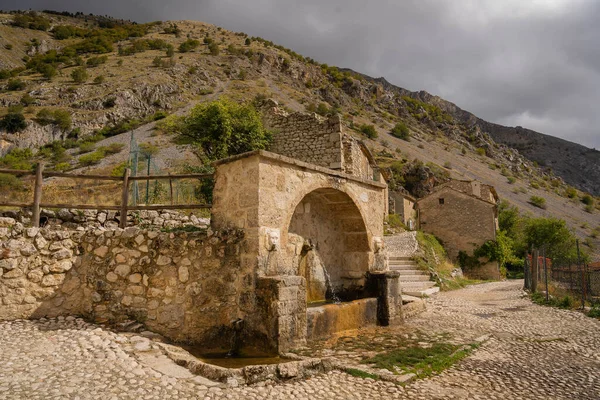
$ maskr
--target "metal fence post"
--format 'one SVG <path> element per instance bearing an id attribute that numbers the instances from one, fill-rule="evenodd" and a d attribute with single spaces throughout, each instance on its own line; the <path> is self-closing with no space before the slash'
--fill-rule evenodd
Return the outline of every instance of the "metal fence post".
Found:
<path id="1" fill-rule="evenodd" d="M 539 256 L 539 252 L 536 248 L 532 253 L 532 260 L 531 267 L 532 265 L 531 278 L 531 290 L 534 294 L 537 290 L 538 276 L 538 272 L 539 264 L 538 266 Z"/>
<path id="2" fill-rule="evenodd" d="M 129 182 L 130 168 L 125 168 L 123 176 L 122 195 L 120 213 L 120 219 L 119 224 L 120 228 L 125 228 L 127 221 L 127 215 L 129 188 Z"/>

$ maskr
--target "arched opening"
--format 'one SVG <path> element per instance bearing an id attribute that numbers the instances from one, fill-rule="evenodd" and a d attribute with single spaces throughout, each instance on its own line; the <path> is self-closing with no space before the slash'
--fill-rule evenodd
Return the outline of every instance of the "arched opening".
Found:
<path id="1" fill-rule="evenodd" d="M 297 274 L 306 278 L 307 284 L 307 302 L 312 303 L 333 300 L 352 300 L 363 297 L 366 274 L 369 269 L 370 246 L 366 227 L 358 207 L 346 193 L 330 188 L 321 188 L 313 191 L 306 195 L 297 206 L 292 216 L 288 230 L 288 241 L 302 248 L 294 262 Z"/>

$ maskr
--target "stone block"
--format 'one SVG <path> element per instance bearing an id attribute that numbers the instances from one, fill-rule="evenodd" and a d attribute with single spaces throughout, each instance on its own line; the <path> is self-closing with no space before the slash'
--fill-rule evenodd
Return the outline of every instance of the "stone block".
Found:
<path id="1" fill-rule="evenodd" d="M 53 286 L 57 286 L 63 283 L 63 282 L 65 278 L 65 274 L 51 274 L 43 277 L 42 280 L 41 285 L 45 287 Z"/>

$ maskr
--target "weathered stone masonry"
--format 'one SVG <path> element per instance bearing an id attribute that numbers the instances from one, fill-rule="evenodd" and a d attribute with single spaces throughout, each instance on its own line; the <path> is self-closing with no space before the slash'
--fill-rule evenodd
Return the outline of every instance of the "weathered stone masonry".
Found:
<path id="1" fill-rule="evenodd" d="M 242 237 L 239 231 L 180 233 L 167 233 L 130 227 L 124 230 L 58 231 L 45 229 L 27 228 L 4 217 L 0 231 L 1 248 L 0 259 L 0 320 L 59 315 L 84 315 L 98 322 L 118 322 L 124 319 L 137 319 L 150 329 L 175 340 L 188 341 L 203 341 L 209 345 L 223 345 L 229 337 L 223 337 L 223 328 L 231 327 L 231 321 L 244 316 L 243 311 L 254 312 L 253 271 L 242 271 L 238 260 Z"/>

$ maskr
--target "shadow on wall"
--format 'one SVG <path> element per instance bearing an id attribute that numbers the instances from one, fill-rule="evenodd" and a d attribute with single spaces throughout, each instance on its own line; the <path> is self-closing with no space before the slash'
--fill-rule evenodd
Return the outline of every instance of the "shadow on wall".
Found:
<path id="1" fill-rule="evenodd" d="M 360 212 L 352 200 L 346 193 L 330 188 L 322 188 L 314 191 L 305 196 L 295 209 L 288 230 L 288 239 L 292 254 L 286 256 L 292 258 L 293 274 L 303 276 L 307 282 L 307 299 L 308 303 L 329 300 L 349 300 L 363 297 L 366 275 L 369 270 L 369 261 L 371 252 L 367 231 Z"/>

